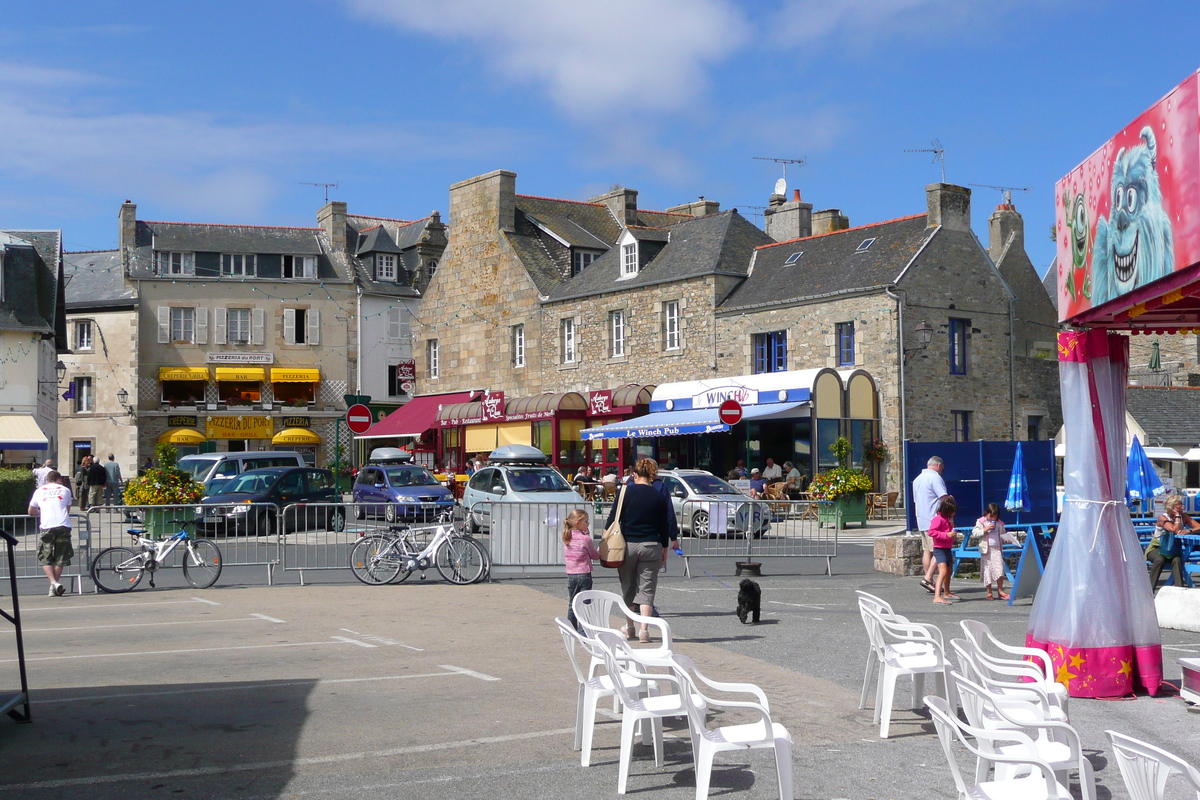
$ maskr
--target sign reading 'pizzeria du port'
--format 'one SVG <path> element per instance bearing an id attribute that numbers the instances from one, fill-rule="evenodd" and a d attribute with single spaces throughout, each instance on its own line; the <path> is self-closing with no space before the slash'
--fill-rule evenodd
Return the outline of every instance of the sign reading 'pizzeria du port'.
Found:
<path id="1" fill-rule="evenodd" d="M 271 439 L 274 434 L 274 424 L 271 417 L 248 416 L 209 416 L 206 422 L 206 436 L 210 439 Z"/>

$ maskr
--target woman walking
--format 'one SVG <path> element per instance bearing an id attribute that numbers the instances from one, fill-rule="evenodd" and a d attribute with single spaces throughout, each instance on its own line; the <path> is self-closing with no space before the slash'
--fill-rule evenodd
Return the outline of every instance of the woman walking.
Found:
<path id="1" fill-rule="evenodd" d="M 624 503 L 614 503 L 606 523 L 606 529 L 614 523 L 617 508 L 623 505 L 621 515 L 621 531 L 626 543 L 625 561 L 618 571 L 624 601 L 628 607 L 647 617 L 652 616 L 659 570 L 665 562 L 668 544 L 677 548 L 679 541 L 669 539 L 669 516 L 674 513 L 669 500 L 653 484 L 657 476 L 658 466 L 654 459 L 642 458 L 634 466 L 634 482 L 623 489 Z M 648 628 L 644 623 L 636 633 L 631 620 L 624 629 L 627 639 L 637 638 L 645 643 L 650 641 Z"/>

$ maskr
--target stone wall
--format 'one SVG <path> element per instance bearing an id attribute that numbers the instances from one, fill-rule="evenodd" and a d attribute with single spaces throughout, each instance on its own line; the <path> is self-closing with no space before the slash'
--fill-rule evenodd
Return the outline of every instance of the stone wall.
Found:
<path id="1" fill-rule="evenodd" d="M 903 576 L 917 576 L 922 574 L 922 560 L 921 539 L 919 535 L 888 535 L 874 538 L 874 570 L 881 572 Z"/>

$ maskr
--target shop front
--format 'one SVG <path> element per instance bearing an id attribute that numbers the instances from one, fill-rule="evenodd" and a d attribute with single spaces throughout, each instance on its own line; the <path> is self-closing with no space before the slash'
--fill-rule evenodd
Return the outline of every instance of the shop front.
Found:
<path id="1" fill-rule="evenodd" d="M 273 401 L 285 407 L 310 408 L 315 405 L 317 397 L 317 389 L 320 382 L 320 370 L 316 368 L 278 368 L 274 367 L 269 370 Z"/>
<path id="2" fill-rule="evenodd" d="M 160 394 L 160 402 L 165 406 L 173 407 L 186 406 L 196 407 L 203 403 L 210 376 L 209 368 L 203 367 L 160 367 L 159 372 Z"/>
<path id="3" fill-rule="evenodd" d="M 440 464 L 453 472 L 464 469 L 461 427 L 438 427 L 437 416 L 445 407 L 468 403 L 478 396 L 479 392 L 454 392 L 416 396 L 399 408 L 387 414 L 363 434 L 354 438 L 365 445 L 368 452 L 371 448 L 389 446 L 403 447 L 413 452 L 415 462 L 432 469 Z"/>

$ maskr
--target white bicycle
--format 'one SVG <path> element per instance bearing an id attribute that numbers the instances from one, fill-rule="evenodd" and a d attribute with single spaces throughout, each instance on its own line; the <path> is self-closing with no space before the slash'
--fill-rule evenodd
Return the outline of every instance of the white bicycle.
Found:
<path id="1" fill-rule="evenodd" d="M 181 527 L 177 533 L 161 541 L 144 538 L 144 530 L 128 530 L 136 549 L 128 547 L 110 547 L 99 552 L 90 566 L 91 577 L 100 590 L 107 593 L 121 593 L 130 591 L 136 587 L 146 573 L 150 573 L 150 587 L 155 588 L 154 574 L 181 543 L 187 549 L 182 558 L 182 571 L 189 584 L 198 589 L 208 588 L 214 584 L 221 574 L 223 561 L 219 548 L 211 541 L 194 539 L 186 530 L 186 526 L 196 524 L 194 519 L 172 520 Z"/>
<path id="2" fill-rule="evenodd" d="M 466 585 L 484 580 L 490 572 L 490 557 L 485 547 L 475 538 L 460 532 L 453 522 L 446 520 L 437 525 L 413 527 L 391 526 L 387 532 L 369 534 L 360 539 L 351 552 L 351 569 L 356 578 L 367 585 L 379 585 L 404 582 L 413 571 L 420 571 L 422 581 L 426 577 L 425 572 L 432 564 L 446 581 L 460 585 Z M 430 534 L 429 542 L 422 546 L 418 539 Z"/>

